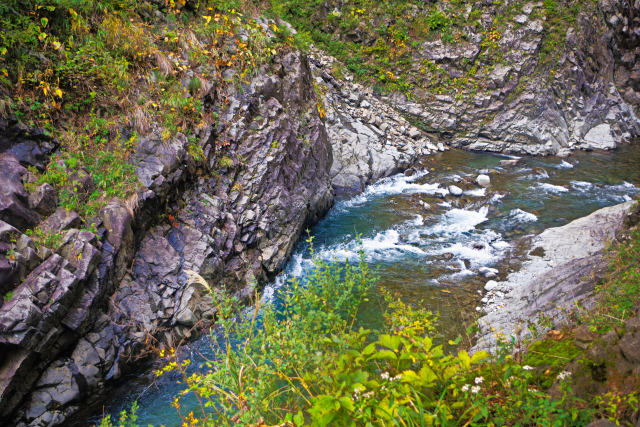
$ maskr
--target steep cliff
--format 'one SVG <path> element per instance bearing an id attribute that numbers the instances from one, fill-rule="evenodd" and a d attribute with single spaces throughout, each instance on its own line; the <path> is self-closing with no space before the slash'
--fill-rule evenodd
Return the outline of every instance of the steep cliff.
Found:
<path id="1" fill-rule="evenodd" d="M 270 11 L 292 21 L 299 34 L 282 20 L 251 19 L 245 28 L 239 12 L 193 2 L 146 2 L 83 12 L 39 7 L 25 22 L 35 18 L 41 27 L 24 40 L 12 39 L 3 26 L 0 31 L 2 60 L 10 65 L 0 69 L 0 308 L 0 423 L 11 425 L 58 425 L 78 410 L 87 396 L 105 387 L 158 348 L 175 345 L 198 334 L 215 313 L 199 277 L 246 300 L 281 269 L 304 227 L 318 220 L 331 206 L 335 194 L 354 193 L 380 178 L 408 168 L 423 156 L 446 149 L 445 144 L 471 149 L 538 154 L 567 154 L 571 148 L 609 148 L 639 136 L 640 79 L 636 65 L 640 4 L 622 1 L 462 2 L 300 2 L 274 0 Z M 20 28 L 13 18 L 17 5 L 39 1 L 11 0 L 11 11 L 0 5 L 0 19 Z M 299 51 L 310 35 L 318 44 L 305 55 Z"/>
<path id="2" fill-rule="evenodd" d="M 174 345 L 198 331 L 197 322 L 214 314 L 193 274 L 197 272 L 214 286 L 236 291 L 241 298 L 252 297 L 256 287 L 279 271 L 305 225 L 315 221 L 332 205 L 333 193 L 329 178 L 331 154 L 326 131 L 316 109 L 316 98 L 307 59 L 298 53 L 287 53 L 275 59 L 273 65 L 259 74 L 240 92 L 230 89 L 228 107 L 221 111 L 219 123 L 202 128 L 199 139 L 206 157 L 204 164 L 196 162 L 187 155 L 187 139 L 180 134 L 166 143 L 154 132 L 140 139 L 131 160 L 142 186 L 131 201 L 112 200 L 101 212 L 96 234 L 82 228 L 78 215 L 59 209 L 45 221 L 62 236 L 57 250 L 34 249 L 33 241 L 23 233 L 28 219 L 33 226 L 41 219 L 28 200 L 20 178 L 29 174 L 13 154 L 2 155 L 3 184 L 12 184 L 3 194 L 2 242 L 13 251 L 2 271 L 12 295 L 0 308 L 1 419 L 10 424 L 51 425 L 61 423 L 91 393 L 103 386 L 155 346 Z M 205 173 L 220 162 L 215 146 L 224 139 L 226 156 L 233 156 L 234 161 L 217 174 Z"/>
<path id="3" fill-rule="evenodd" d="M 295 0 L 276 1 L 274 9 L 332 54 L 343 60 L 348 69 L 377 88 L 382 100 L 403 112 L 424 131 L 452 145 L 469 149 L 534 154 L 567 154 L 570 149 L 610 149 L 623 142 L 629 142 L 640 134 L 638 118 L 638 66 L 636 62 L 640 7 L 637 2 L 606 0 L 595 2 L 568 0 L 525 1 L 521 0 L 494 1 L 372 2 L 363 0 L 342 2 L 332 1 L 301 4 Z"/>

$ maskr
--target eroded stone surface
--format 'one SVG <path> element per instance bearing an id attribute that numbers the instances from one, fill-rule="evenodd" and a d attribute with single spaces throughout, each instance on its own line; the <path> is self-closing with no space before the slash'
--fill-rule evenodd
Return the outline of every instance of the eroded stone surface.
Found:
<path id="1" fill-rule="evenodd" d="M 511 273 L 503 282 L 488 281 L 485 287 L 487 302 L 484 306 L 485 315 L 478 320 L 480 331 L 474 350 L 495 349 L 497 333 L 509 340 L 512 335 L 519 339 L 526 337 L 530 332 L 526 327 L 531 323 L 536 323 L 542 315 L 552 318 L 555 322 L 561 322 L 565 316 L 564 312 L 577 302 L 587 305 L 597 282 L 607 271 L 608 261 L 604 256 L 603 250 L 624 227 L 624 220 L 635 202 L 627 202 L 622 204 L 601 209 L 588 216 L 576 220 L 564 226 L 548 229 L 534 238 L 530 244 L 532 248 L 541 248 L 537 255 L 529 255 L 518 272 Z"/>

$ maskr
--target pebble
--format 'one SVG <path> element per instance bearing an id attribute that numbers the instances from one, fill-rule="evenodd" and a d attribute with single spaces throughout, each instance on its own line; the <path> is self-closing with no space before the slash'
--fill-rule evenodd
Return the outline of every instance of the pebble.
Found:
<path id="1" fill-rule="evenodd" d="M 488 175 L 484 174 L 479 174 L 476 179 L 476 183 L 480 186 L 485 188 L 490 186 L 490 178 Z"/>
<path id="2" fill-rule="evenodd" d="M 457 197 L 461 196 L 463 194 L 463 190 L 459 187 L 454 185 L 450 185 L 448 188 L 449 193 Z"/>
<path id="3" fill-rule="evenodd" d="M 486 278 L 491 278 L 496 277 L 499 271 L 497 269 L 486 267 L 481 267 L 478 272 Z"/>
<path id="4" fill-rule="evenodd" d="M 486 282 L 484 289 L 487 291 L 491 291 L 495 289 L 499 286 L 498 282 L 497 282 L 493 280 L 490 280 Z"/>

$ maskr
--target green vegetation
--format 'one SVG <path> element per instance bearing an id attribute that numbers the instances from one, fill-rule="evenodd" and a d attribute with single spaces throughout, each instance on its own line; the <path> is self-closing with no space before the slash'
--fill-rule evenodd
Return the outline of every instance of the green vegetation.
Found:
<path id="1" fill-rule="evenodd" d="M 187 152 L 195 162 L 204 162 L 204 152 L 194 133 L 199 128 L 216 122 L 218 116 L 215 109 L 224 108 L 225 102 L 223 73 L 233 69 L 228 85 L 246 83 L 255 71 L 282 48 L 309 45 L 301 38 L 274 26 L 273 31 L 279 36 L 271 39 L 265 30 L 250 14 L 244 15 L 238 10 L 257 10 L 250 1 L 182 0 L 164 2 L 120 0 L 7 0 L 0 3 L 0 116 L 16 118 L 27 125 L 42 128 L 61 145 L 44 170 L 31 169 L 37 180 L 25 185 L 30 192 L 43 183 L 49 183 L 57 190 L 61 206 L 78 212 L 88 225 L 111 198 L 127 199 L 134 194 L 139 185 L 131 159 L 139 138 L 153 130 L 165 142 L 181 131 L 189 140 Z M 203 100 L 212 89 L 220 93 L 212 96 L 219 105 L 205 107 Z M 40 241 L 47 245 L 55 243 L 54 238 L 41 236 Z M 228 141 L 219 141 L 221 152 L 228 146 Z M 221 165 L 228 167 L 228 158 L 222 158 Z M 31 233 L 40 236 L 38 229 Z"/>
<path id="2" fill-rule="evenodd" d="M 4 302 L 8 302 L 9 301 L 13 298 L 14 294 L 11 290 L 4 295 L 3 300 Z"/>
<path id="3" fill-rule="evenodd" d="M 138 402 L 134 402 L 131 407 L 130 411 L 123 410 L 115 424 L 111 421 L 111 416 L 109 415 L 102 419 L 98 427 L 137 427 L 136 421 L 138 417 L 137 418 L 136 412 L 139 407 L 137 403 Z"/>
<path id="4" fill-rule="evenodd" d="M 431 313 L 385 295 L 384 325 L 374 331 L 358 327 L 359 306 L 376 291 L 376 274 L 370 271 L 362 256 L 357 265 L 329 263 L 314 257 L 315 265 L 304 284 L 295 280 L 282 292 L 279 304 L 258 302 L 249 313 L 240 311 L 238 300 L 221 294 L 213 294 L 219 316 L 218 331 L 225 338 L 216 346 L 215 359 L 206 363 L 206 370 L 191 374 L 185 372 L 191 361 L 179 359 L 173 349 L 164 355 L 166 362 L 156 375 L 172 371 L 183 372 L 186 389 L 173 403 L 187 425 L 381 426 L 386 425 L 499 426 L 503 425 L 584 426 L 594 419 L 604 418 L 628 426 L 639 407 L 639 388 L 623 389 L 616 378 L 605 381 L 600 388 L 584 387 L 584 378 L 589 379 L 596 368 L 587 349 L 601 344 L 604 334 L 614 328 L 621 328 L 640 299 L 640 230 L 631 231 L 625 241 L 611 251 L 611 275 L 597 290 L 597 306 L 573 326 L 551 331 L 541 339 L 516 348 L 515 340 L 502 342 L 495 356 L 482 352 L 469 356 L 464 349 L 451 353 L 433 338 L 438 320 Z M 591 347 L 577 341 L 575 328 L 586 322 L 595 334 Z M 181 398 L 194 393 L 203 408 L 182 408 Z"/>
<path id="5" fill-rule="evenodd" d="M 381 91 L 398 91 L 418 98 L 443 94 L 455 95 L 459 99 L 469 98 L 486 88 L 486 77 L 496 65 L 508 63 L 504 46 L 499 45 L 507 28 L 517 29 L 522 26 L 513 20 L 521 13 L 526 1 L 495 1 L 490 6 L 474 0 L 461 0 L 418 2 L 407 0 L 380 2 L 369 0 L 329 1 L 271 0 L 271 12 L 287 20 L 322 49 L 338 59 L 359 79 Z M 594 3 L 574 0 L 545 0 L 541 7 L 534 7 L 530 20 L 539 19 L 543 24 L 543 37 L 537 73 L 545 75 L 551 72 L 561 53 L 568 26 L 574 24 L 580 10 Z M 452 64 L 462 75 L 454 75 L 448 70 L 426 59 L 421 51 L 424 42 L 440 40 L 448 46 L 468 43 L 470 28 L 482 38 L 480 52 L 472 58 L 459 58 Z"/>
<path id="6" fill-rule="evenodd" d="M 182 408 L 180 396 L 173 403 L 187 425 L 309 425 L 314 426 L 381 425 L 572 425 L 579 426 L 587 424 L 597 412 L 598 405 L 577 397 L 572 389 L 570 373 L 564 370 L 565 364 L 578 353 L 572 343 L 554 340 L 538 342 L 524 358 L 513 350 L 513 343 L 504 343 L 496 356 L 481 352 L 469 356 L 464 349 L 450 355 L 434 338 L 437 320 L 429 311 L 407 305 L 386 294 L 385 325 L 376 331 L 357 327 L 360 304 L 375 291 L 375 277 L 362 258 L 357 265 L 328 263 L 314 257 L 315 266 L 304 285 L 293 279 L 278 305 L 257 303 L 248 315 L 240 313 L 238 300 L 216 294 L 214 300 L 218 307 L 220 331 L 225 338 L 216 346 L 214 359 L 206 364 L 206 372 L 186 374 L 190 360 L 180 360 L 172 349 L 166 356 L 166 364 L 156 375 L 176 370 L 182 372 L 187 386 L 181 396 L 195 393 L 202 407 L 198 415 L 190 408 Z"/>
<path id="7" fill-rule="evenodd" d="M 628 235 L 628 240 L 620 245 L 613 252 L 610 277 L 597 288 L 598 301 L 594 310 L 584 321 L 588 323 L 592 331 L 603 333 L 615 327 L 624 327 L 624 321 L 631 316 L 640 299 L 640 241 L 640 230 L 636 229 Z"/>

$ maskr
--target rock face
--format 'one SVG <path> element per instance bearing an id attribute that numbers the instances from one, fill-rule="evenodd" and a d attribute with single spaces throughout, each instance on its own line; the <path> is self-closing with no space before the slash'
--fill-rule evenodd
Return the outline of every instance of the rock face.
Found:
<path id="1" fill-rule="evenodd" d="M 488 302 L 484 306 L 485 315 L 478 322 L 480 328 L 479 337 L 473 350 L 494 349 L 496 344 L 496 334 L 501 334 L 507 339 L 513 336 L 519 339 L 525 337 L 528 332 L 527 326 L 531 323 L 536 323 L 542 315 L 561 321 L 565 315 L 563 309 L 570 309 L 575 302 L 582 302 L 586 306 L 598 280 L 603 277 L 608 268 L 608 262 L 603 253 L 605 246 L 614 239 L 624 226 L 625 219 L 635 202 L 627 202 L 622 204 L 601 209 L 588 216 L 576 220 L 562 227 L 548 229 L 533 239 L 530 244 L 532 250 L 520 270 L 509 275 L 504 282 L 489 281 L 486 286 Z"/>
<path id="2" fill-rule="evenodd" d="M 484 2 L 476 6 L 484 23 L 491 22 L 491 16 L 504 16 L 509 19 L 501 33 L 495 35 L 495 49 L 488 52 L 486 37 L 470 24 L 467 28 L 466 42 L 446 44 L 439 40 L 426 42 L 422 45 L 421 56 L 413 58 L 415 63 L 425 60 L 444 70 L 453 78 L 468 76 L 468 64 L 478 64 L 479 73 L 472 76 L 479 83 L 477 88 L 459 91 L 456 96 L 447 95 L 425 96 L 417 91 L 411 100 L 400 94 L 384 98 L 399 110 L 411 115 L 436 133 L 449 139 L 450 145 L 478 150 L 533 154 L 566 154 L 571 149 L 610 149 L 621 143 L 630 141 L 640 135 L 640 123 L 637 116 L 640 103 L 640 61 L 636 60 L 640 43 L 640 3 L 621 0 L 601 0 L 597 2 L 575 2 L 580 8 L 573 22 L 563 21 L 562 28 L 555 29 L 564 40 L 549 51 L 546 39 L 545 23 L 542 2 L 522 3 L 522 11 L 512 17 L 507 10 L 514 3 L 519 7 L 519 2 Z M 505 59 L 494 66 L 487 66 L 486 61 L 494 59 L 496 54 Z M 543 62 L 553 55 L 553 65 Z"/>
<path id="3" fill-rule="evenodd" d="M 0 425 L 58 425 L 76 411 L 84 399 L 117 378 L 138 359 L 148 354 L 150 342 L 157 346 L 172 345 L 199 332 L 202 322 L 214 314 L 204 283 L 236 293 L 243 299 L 253 295 L 255 288 L 280 270 L 305 226 L 323 215 L 333 203 L 333 191 L 330 180 L 331 150 L 324 124 L 319 116 L 308 59 L 297 52 L 278 57 L 270 69 L 261 71 L 240 94 L 218 88 L 208 95 L 211 109 L 226 105 L 219 113 L 219 124 L 201 128 L 199 135 L 205 161 L 197 162 L 188 154 L 189 141 L 180 134 L 164 143 L 158 131 L 141 138 L 132 159 L 142 187 L 130 201 L 113 201 L 100 212 L 97 235 L 80 229 L 83 224 L 77 214 L 60 208 L 52 212 L 56 195 L 48 188 L 39 187 L 29 196 L 21 182 L 27 172 L 10 144 L 2 140 L 0 211 L 0 286 L 3 296 L 10 290 L 10 298 L 0 306 Z M 56 251 L 36 247 L 22 231 L 37 224 L 61 237 Z M 49 216 L 41 222 L 40 214 Z"/>
<path id="4" fill-rule="evenodd" d="M 313 67 L 316 84 L 321 87 L 325 97 L 322 106 L 326 112 L 327 131 L 331 142 L 334 158 L 331 170 L 332 184 L 338 194 L 351 194 L 363 191 L 366 185 L 374 182 L 379 179 L 404 170 L 416 162 L 421 156 L 444 150 L 444 146 L 435 144 L 421 131 L 410 123 L 390 106 L 377 99 L 373 94 L 371 89 L 352 82 L 353 77 L 347 74 L 343 81 L 329 74 L 336 60 L 316 50 L 313 54 Z"/>

